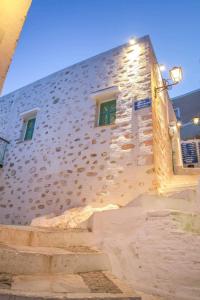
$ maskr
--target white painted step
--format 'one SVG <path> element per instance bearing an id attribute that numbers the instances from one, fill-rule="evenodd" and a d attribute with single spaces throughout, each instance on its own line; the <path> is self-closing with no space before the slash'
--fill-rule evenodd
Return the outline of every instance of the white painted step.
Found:
<path id="1" fill-rule="evenodd" d="M 182 192 L 178 192 L 175 194 L 173 194 L 173 197 L 169 197 L 161 195 L 149 195 L 147 194 L 141 195 L 136 199 L 135 199 L 126 206 L 128 207 L 134 207 L 136 213 L 139 215 L 144 212 L 154 211 L 169 210 L 176 210 L 186 212 L 197 213 L 200 209 L 198 201 L 195 200 L 196 195 L 191 191 L 193 190 L 188 190 L 183 193 Z"/>
<path id="2" fill-rule="evenodd" d="M 171 180 L 167 182 L 165 187 L 162 187 L 162 189 L 160 189 L 160 193 L 163 194 L 171 194 L 175 192 L 178 192 L 183 191 L 188 189 L 192 189 L 195 190 L 198 184 L 199 176 L 193 175 L 174 175 L 171 179 Z"/>
<path id="3" fill-rule="evenodd" d="M 27 275 L 15 275 L 11 276 L 5 274 L 4 280 L 0 280 L 0 300 L 38 300 L 47 299 L 51 300 L 62 299 L 77 299 L 94 299 L 98 300 L 102 299 L 107 300 L 113 299 L 118 300 L 141 300 L 141 298 L 130 288 L 108 272 L 91 272 L 87 273 L 82 273 L 75 275 L 65 275 L 61 274 L 51 275 L 47 274 Z"/>
<path id="4" fill-rule="evenodd" d="M 73 245 L 84 245 L 88 246 L 92 244 L 92 233 L 85 230 L 78 229 L 66 230 L 50 228 L 40 228 L 28 226 L 20 226 L 4 225 L 0 225 L 0 243 L 5 243 L 9 245 L 31 246 L 50 247 L 67 247 Z"/>
<path id="5" fill-rule="evenodd" d="M 21 274 L 25 274 L 48 273 L 52 274 L 59 273 L 74 273 L 95 271 L 108 270 L 110 269 L 110 265 L 109 260 L 106 254 L 100 252 L 93 249 L 89 249 L 83 246 L 70 247 L 66 248 L 44 247 L 20 246 L 15 245 L 11 246 L 10 245 L 0 244 L 0 273 Z"/>

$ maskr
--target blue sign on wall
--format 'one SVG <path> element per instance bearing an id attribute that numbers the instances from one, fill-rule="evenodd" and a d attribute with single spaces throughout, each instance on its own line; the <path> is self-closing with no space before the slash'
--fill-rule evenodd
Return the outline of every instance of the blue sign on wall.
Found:
<path id="1" fill-rule="evenodd" d="M 151 105 L 151 99 L 149 98 L 145 98 L 147 99 L 144 99 L 134 102 L 134 109 L 137 110 L 138 110 L 152 106 Z"/>
<path id="2" fill-rule="evenodd" d="M 198 159 L 196 143 L 192 142 L 187 143 L 186 141 L 186 143 L 182 143 L 181 146 L 183 162 L 185 164 L 198 163 Z"/>

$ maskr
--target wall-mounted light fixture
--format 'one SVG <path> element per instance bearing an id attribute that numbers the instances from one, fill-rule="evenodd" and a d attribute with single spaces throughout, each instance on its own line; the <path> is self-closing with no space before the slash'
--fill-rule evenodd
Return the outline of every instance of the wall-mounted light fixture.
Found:
<path id="1" fill-rule="evenodd" d="M 157 87 L 155 89 L 155 98 L 157 95 L 157 93 L 162 91 L 165 90 L 170 89 L 168 88 L 179 83 L 182 79 L 182 69 L 179 65 L 179 67 L 174 67 L 169 71 L 170 79 L 163 79 L 163 86 Z"/>
<path id="2" fill-rule="evenodd" d="M 182 123 L 179 119 L 176 124 L 178 128 L 182 127 Z"/>
<path id="3" fill-rule="evenodd" d="M 182 69 L 179 65 L 179 67 L 174 67 L 169 71 L 171 79 L 172 79 L 173 83 L 172 85 L 179 83 L 182 79 Z"/>
<path id="4" fill-rule="evenodd" d="M 182 124 L 182 123 L 179 119 L 176 123 L 177 128 L 183 127 L 182 128 L 193 125 L 198 126 L 200 126 L 200 114 L 199 114 L 197 115 L 190 120 L 189 122 Z"/>
<path id="5" fill-rule="evenodd" d="M 192 118 L 192 123 L 195 125 L 200 125 L 200 117 L 198 116 L 196 116 Z"/>
<path id="6" fill-rule="evenodd" d="M 166 68 L 164 64 L 160 64 L 159 67 L 160 71 L 162 72 L 166 70 Z"/>
<path id="7" fill-rule="evenodd" d="M 137 41 L 136 37 L 131 37 L 129 40 L 129 44 L 131 45 L 135 45 Z"/>

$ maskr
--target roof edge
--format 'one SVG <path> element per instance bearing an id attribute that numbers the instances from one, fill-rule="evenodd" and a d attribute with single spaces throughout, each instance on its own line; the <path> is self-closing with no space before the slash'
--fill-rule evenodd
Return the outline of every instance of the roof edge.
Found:
<path id="1" fill-rule="evenodd" d="M 200 92 L 200 88 L 195 90 L 194 90 L 181 95 L 171 98 L 172 102 L 173 101 L 186 96 Z"/>

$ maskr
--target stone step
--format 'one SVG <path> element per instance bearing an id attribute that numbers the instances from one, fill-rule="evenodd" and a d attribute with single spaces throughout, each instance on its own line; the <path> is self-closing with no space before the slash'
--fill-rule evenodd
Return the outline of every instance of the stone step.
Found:
<path id="1" fill-rule="evenodd" d="M 174 192 L 183 191 L 187 189 L 193 189 L 195 190 L 198 184 L 199 176 L 193 175 L 175 175 L 169 180 L 171 181 L 166 182 L 166 183 L 165 187 L 163 187 L 158 191 L 162 194 L 173 194 Z"/>
<path id="2" fill-rule="evenodd" d="M 22 246 L 14 245 L 12 246 L 1 243 L 0 246 L 0 273 L 21 274 L 49 273 L 51 274 L 58 273 L 74 273 L 95 271 L 108 270 L 110 269 L 110 265 L 109 260 L 106 254 L 100 252 L 95 249 L 89 248 L 85 246 L 70 246 L 65 248 L 47 247 L 42 247 Z"/>
<path id="3" fill-rule="evenodd" d="M 52 247 L 65 247 L 73 245 L 73 246 L 82 245 L 86 245 L 88 246 L 92 244 L 92 236 L 94 235 L 86 230 L 79 229 L 61 230 L 63 229 L 46 228 L 40 228 L 29 226 L 20 226 L 4 225 L 0 225 L 0 243 L 5 243 L 9 245 L 31 246 Z"/>
<path id="4" fill-rule="evenodd" d="M 113 299 L 118 300 L 141 300 L 141 298 L 134 293 L 130 288 L 108 272 L 90 272 L 86 273 L 81 273 L 74 275 L 68 275 L 59 274 L 53 275 L 46 274 L 28 275 L 16 275 L 0 274 L 0 300 L 40 300 L 45 299 L 52 300 L 61 299 L 65 300 L 70 299 L 78 300 L 83 299 L 88 300 L 94 299 L 98 300 L 102 299 L 107 300 Z"/>

